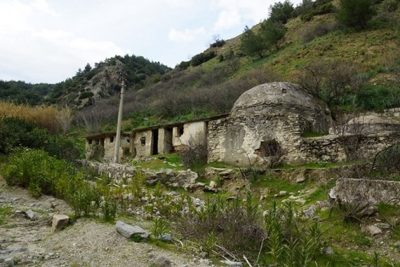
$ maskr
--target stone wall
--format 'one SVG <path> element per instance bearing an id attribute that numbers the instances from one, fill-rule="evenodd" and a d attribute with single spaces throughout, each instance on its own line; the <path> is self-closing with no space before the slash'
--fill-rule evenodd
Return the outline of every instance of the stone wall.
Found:
<path id="1" fill-rule="evenodd" d="M 263 114 L 243 117 L 227 118 L 209 122 L 208 131 L 208 139 L 209 161 L 222 161 L 231 164 L 241 166 L 256 164 L 267 164 L 270 157 L 275 156 L 270 154 L 262 147 L 266 144 L 273 141 L 278 144 L 282 152 L 282 159 L 288 162 L 301 162 L 305 160 L 305 155 L 303 155 L 299 149 L 301 142 L 301 135 L 304 123 L 298 114 L 291 114 L 276 114 L 267 116 Z"/>
<path id="2" fill-rule="evenodd" d="M 152 155 L 152 141 L 153 143 L 152 136 L 152 131 L 150 130 L 144 130 L 146 131 L 136 132 L 134 135 L 133 139 L 134 153 L 135 158 L 143 158 L 148 157 Z"/>
<path id="3" fill-rule="evenodd" d="M 108 161 L 108 162 L 113 161 L 114 157 L 115 147 L 115 136 L 101 136 L 103 137 L 95 138 L 90 140 L 86 140 L 86 159 L 92 159 Z M 122 135 L 121 138 L 120 154 L 120 159 L 123 159 L 131 155 L 131 138 L 127 135 Z"/>
<path id="4" fill-rule="evenodd" d="M 198 122 L 186 123 L 183 126 L 183 134 L 179 128 L 181 127 L 173 127 L 173 136 L 172 141 L 173 147 L 177 150 L 183 146 L 187 146 L 206 145 L 207 141 L 207 122 L 203 121 Z"/>
<path id="5" fill-rule="evenodd" d="M 387 132 L 379 135 L 369 135 L 365 136 L 345 135 L 341 136 L 335 135 L 330 135 L 312 138 L 303 138 L 300 148 L 301 154 L 306 155 L 307 162 L 319 162 L 317 161 L 335 162 L 348 160 L 352 160 L 355 155 L 359 159 L 371 159 L 380 151 L 396 143 L 400 142 L 400 133 L 391 133 Z"/>
<path id="6" fill-rule="evenodd" d="M 337 180 L 336 185 L 330 192 L 330 196 L 343 203 L 349 203 L 354 204 L 367 202 L 371 204 L 387 203 L 388 204 L 400 204 L 400 182 L 398 181 L 377 180 L 363 179 L 342 178 Z"/>
<path id="7" fill-rule="evenodd" d="M 161 128 L 159 129 L 158 130 L 158 150 L 159 154 L 167 154 L 172 152 L 173 151 L 172 138 L 172 128 Z"/>

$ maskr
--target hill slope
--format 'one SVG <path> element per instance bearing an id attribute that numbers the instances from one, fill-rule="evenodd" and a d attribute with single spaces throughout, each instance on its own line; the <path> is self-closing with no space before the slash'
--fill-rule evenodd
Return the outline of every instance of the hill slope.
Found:
<path id="1" fill-rule="evenodd" d="M 286 34 L 278 44 L 278 48 L 270 50 L 263 58 L 245 56 L 240 49 L 242 35 L 226 41 L 220 41 L 188 62 L 182 62 L 173 70 L 163 75 L 160 82 L 146 86 L 140 90 L 128 92 L 125 107 L 126 129 L 171 121 L 196 118 L 229 112 L 234 102 L 241 93 L 260 83 L 272 81 L 283 81 L 302 82 L 304 72 L 313 64 L 322 64 L 327 69 L 337 62 L 354 72 L 354 76 L 365 81 L 362 90 L 349 91 L 337 104 L 339 110 L 350 111 L 400 106 L 400 30 L 399 26 L 400 8 L 388 12 L 382 10 L 383 1 L 374 5 L 377 13 L 366 30 L 358 31 L 344 30 L 336 21 L 335 9 L 330 10 L 325 14 L 312 16 L 306 20 L 300 16 L 290 19 L 286 24 Z M 112 97 L 100 101 L 94 106 L 84 110 L 81 115 L 90 116 L 96 113 L 100 120 L 115 120 L 117 99 Z M 260 26 L 256 25 L 252 30 L 257 31 Z"/>
<path id="2" fill-rule="evenodd" d="M 133 89 L 141 88 L 146 84 L 159 80 L 160 76 L 169 71 L 171 69 L 157 62 L 152 62 L 142 57 L 133 55 L 131 56 L 127 55 L 123 57 L 117 56 L 96 64 L 93 68 L 88 64 L 82 71 L 80 68 L 75 76 L 57 84 L 30 84 L 20 81 L 0 81 L 0 100 L 5 100 L 20 103 L 26 103 L 34 105 L 45 103 L 65 105 L 79 109 L 92 105 L 101 98 L 107 98 L 119 92 L 122 77 L 126 80 L 128 85 Z"/>

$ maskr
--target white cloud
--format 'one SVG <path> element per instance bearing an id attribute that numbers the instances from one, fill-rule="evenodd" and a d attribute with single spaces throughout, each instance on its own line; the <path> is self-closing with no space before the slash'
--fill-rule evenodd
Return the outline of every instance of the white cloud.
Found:
<path id="1" fill-rule="evenodd" d="M 187 29 L 181 30 L 171 29 L 168 35 L 169 40 L 176 42 L 191 42 L 195 41 L 200 37 L 204 36 L 206 33 L 206 31 L 204 27 L 200 27 L 200 28 L 191 29 Z"/>
<path id="2" fill-rule="evenodd" d="M 250 1 L 246 0 L 210 0 L 213 7 L 219 10 L 218 19 L 214 25 L 214 29 L 217 30 L 231 29 L 235 27 L 242 26 L 243 23 L 256 23 L 267 17 L 268 11 L 269 2 L 271 3 L 275 1 L 255 0 Z"/>

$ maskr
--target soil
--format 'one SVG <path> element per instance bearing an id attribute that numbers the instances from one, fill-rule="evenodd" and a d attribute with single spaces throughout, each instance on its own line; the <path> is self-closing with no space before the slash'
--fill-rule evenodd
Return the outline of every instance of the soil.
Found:
<path id="1" fill-rule="evenodd" d="M 64 201 L 48 196 L 43 196 L 37 199 L 31 197 L 25 189 L 7 186 L 0 176 L 0 207 L 10 207 L 10 211 L 4 223 L 0 225 L 0 266 L 141 266 L 193 266 L 200 267 L 213 266 L 208 260 L 202 259 L 173 250 L 167 249 L 145 242 L 138 243 L 128 240 L 117 233 L 113 224 L 106 224 L 93 219 L 79 219 L 72 225 L 61 231 L 53 233 L 51 229 L 51 219 L 54 213 L 67 214 L 72 214 L 72 210 Z M 33 211 L 35 215 L 34 221 L 23 213 L 29 210 Z M 154 265 L 161 258 L 165 265 Z M 172 265 L 166 264 L 165 260 L 170 261 Z"/>

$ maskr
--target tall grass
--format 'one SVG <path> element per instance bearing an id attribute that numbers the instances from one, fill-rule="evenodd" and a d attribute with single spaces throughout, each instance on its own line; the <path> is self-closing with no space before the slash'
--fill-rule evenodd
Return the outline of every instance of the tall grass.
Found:
<path id="1" fill-rule="evenodd" d="M 0 101 L 0 119 L 9 117 L 22 119 L 28 122 L 34 123 L 42 127 L 47 129 L 51 132 L 57 132 L 65 128 L 65 124 L 59 120 L 64 117 L 66 117 L 61 115 L 72 113 L 68 108 L 58 109 L 56 107 L 48 106 L 38 106 L 20 105 L 12 103 Z"/>

